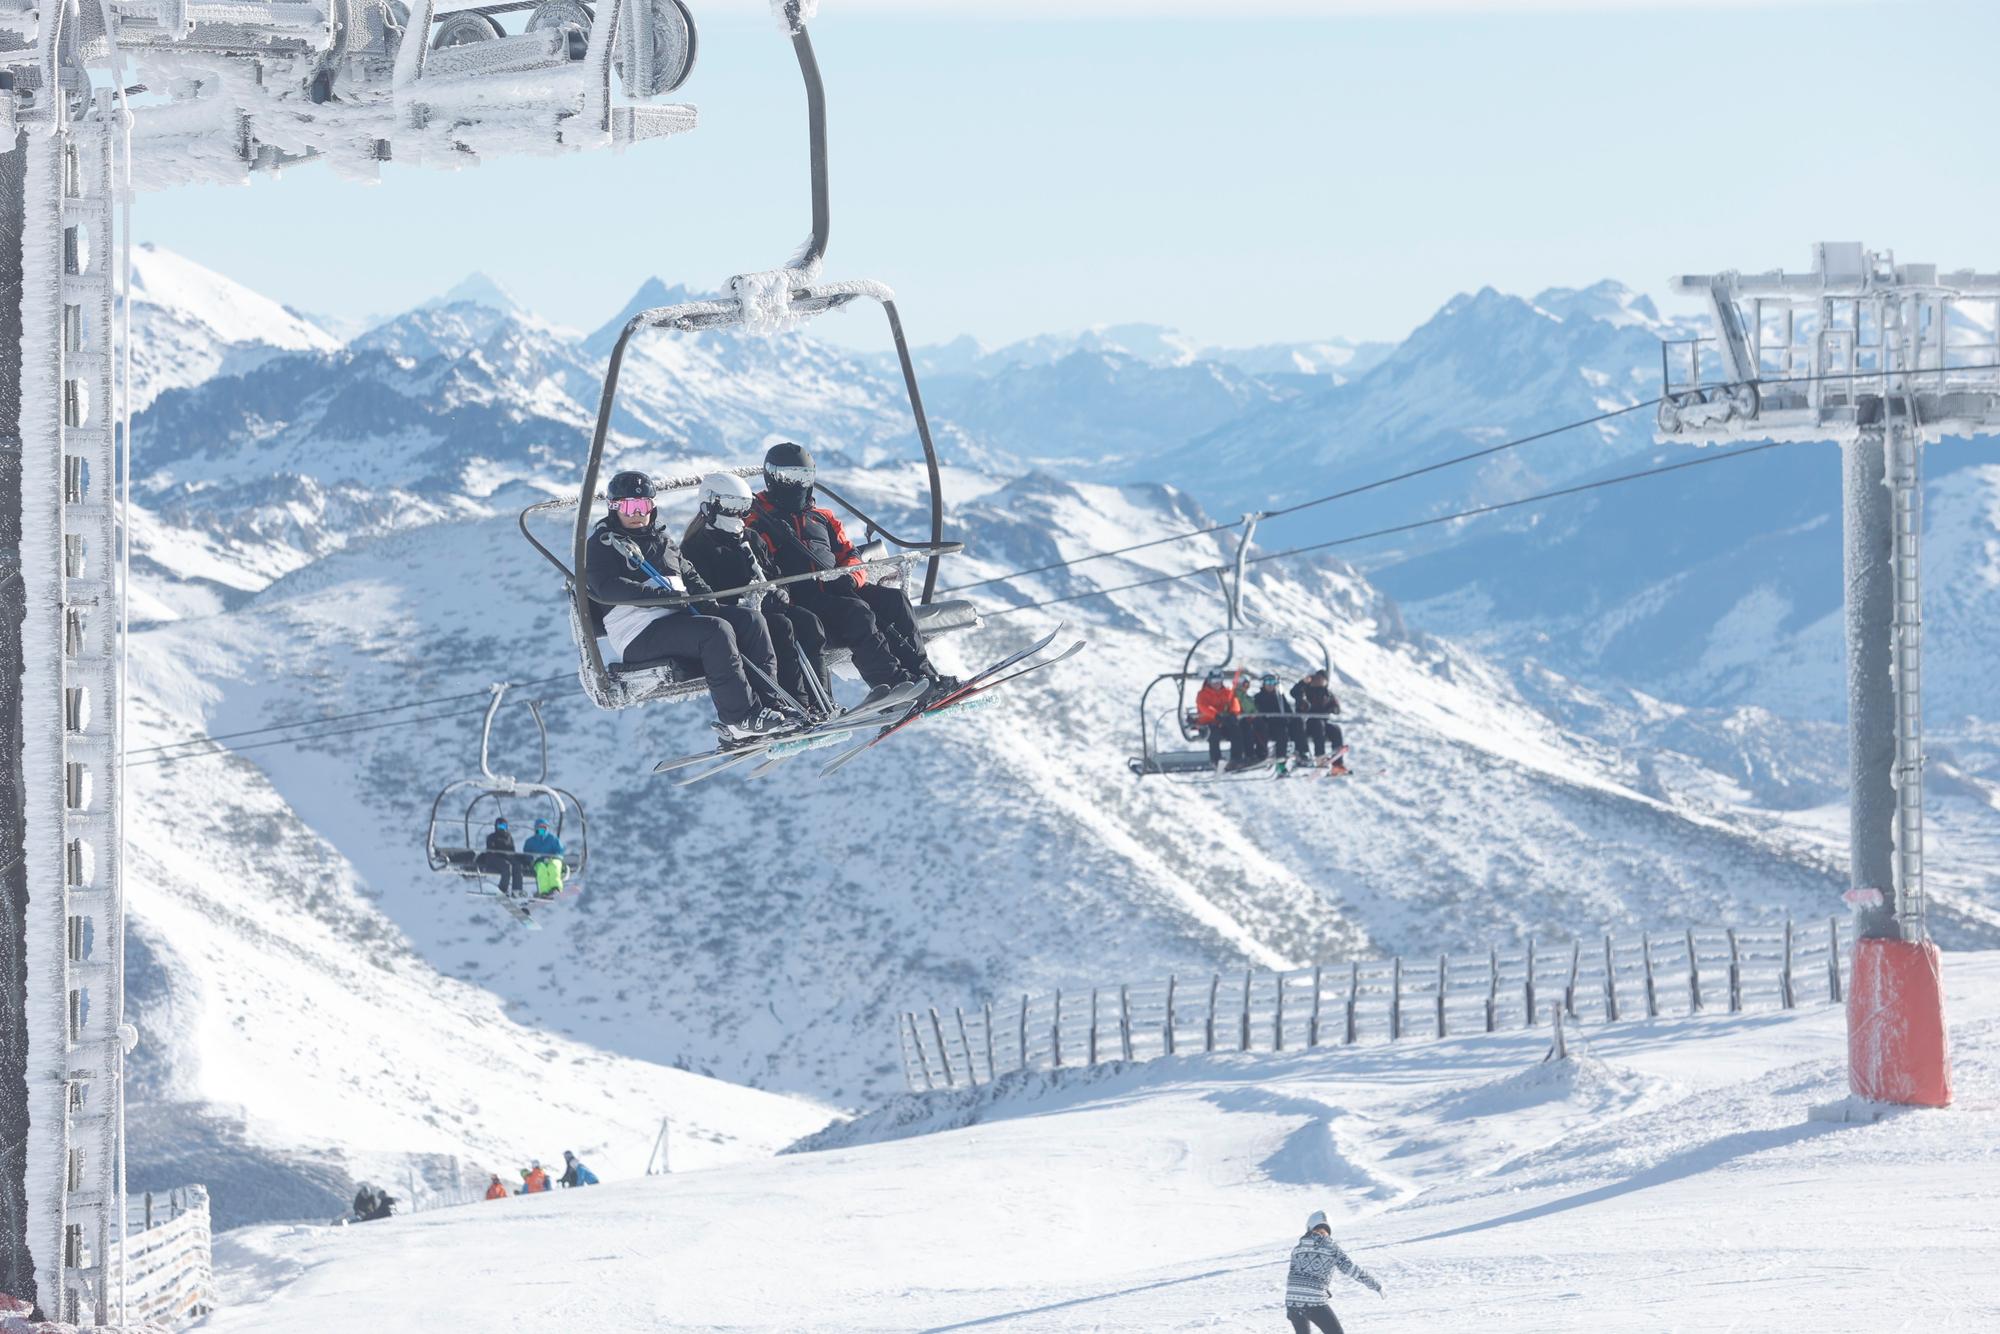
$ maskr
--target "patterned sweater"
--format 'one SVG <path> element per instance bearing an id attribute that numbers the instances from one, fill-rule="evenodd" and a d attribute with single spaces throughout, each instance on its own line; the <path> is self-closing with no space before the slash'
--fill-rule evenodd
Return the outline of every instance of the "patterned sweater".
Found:
<path id="1" fill-rule="evenodd" d="M 1337 1270 L 1374 1291 L 1380 1292 L 1380 1283 L 1356 1264 L 1332 1239 L 1309 1231 L 1299 1241 L 1292 1252 L 1286 1285 L 1285 1302 L 1286 1307 L 1304 1307 L 1330 1304 L 1330 1283 L 1332 1273 Z"/>

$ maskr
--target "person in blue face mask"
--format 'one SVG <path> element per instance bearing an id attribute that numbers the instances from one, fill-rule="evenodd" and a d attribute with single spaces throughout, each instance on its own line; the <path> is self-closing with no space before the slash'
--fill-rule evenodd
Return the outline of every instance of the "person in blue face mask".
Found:
<path id="1" fill-rule="evenodd" d="M 509 824 L 504 816 L 495 819 L 493 830 L 486 837 L 485 850 L 478 859 L 479 869 L 499 875 L 500 891 L 503 895 L 518 896 L 524 892 L 522 864 L 512 837 Z"/>
<path id="2" fill-rule="evenodd" d="M 534 831 L 522 846 L 523 852 L 532 858 L 536 876 L 538 897 L 549 897 L 562 889 L 564 848 L 559 838 L 553 833 L 547 820 L 538 818 L 534 823 Z"/>

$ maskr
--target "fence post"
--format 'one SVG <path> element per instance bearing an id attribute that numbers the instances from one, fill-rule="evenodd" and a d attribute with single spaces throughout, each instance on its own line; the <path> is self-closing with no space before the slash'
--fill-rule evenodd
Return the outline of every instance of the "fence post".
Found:
<path id="1" fill-rule="evenodd" d="M 1549 1055 L 1545 1057 L 1545 1061 L 1560 1061 L 1568 1059 L 1563 1022 L 1564 1006 L 1557 1004 L 1551 1004 L 1553 1037 L 1552 1045 Z"/>
<path id="2" fill-rule="evenodd" d="M 1322 969 L 1316 962 L 1313 972 L 1313 995 L 1308 1037 L 1308 1048 L 1315 1048 L 1319 1045 L 1320 1037 Z"/>
<path id="3" fill-rule="evenodd" d="M 984 1038 L 988 1068 L 988 1077 L 989 1083 L 998 1078 L 998 1071 L 995 1056 L 993 1011 L 991 1001 L 983 1002 Z"/>
<path id="4" fill-rule="evenodd" d="M 956 1020 L 967 1067 L 968 1081 L 971 1086 L 976 1088 L 979 1082 L 977 1074 L 976 1063 L 970 1043 L 962 1007 L 954 1005 Z M 991 1069 L 989 1064 L 989 1081 L 991 1077 Z"/>
<path id="5" fill-rule="evenodd" d="M 1345 1045 L 1353 1045 L 1358 1040 L 1358 992 L 1359 960 L 1350 962 L 1350 988 L 1345 1008 L 1345 1018 L 1344 1041 Z"/>
<path id="6" fill-rule="evenodd" d="M 921 1037 L 914 1012 L 906 1012 L 910 1032 L 924 1077 L 926 1090 L 935 1089 L 935 1081 Z"/>
<path id="7" fill-rule="evenodd" d="M 1651 952 L 1649 933 L 1642 933 L 1642 954 L 1644 973 L 1644 990 L 1647 1018 L 1658 1018 L 1658 1006 L 1653 957 Z"/>
<path id="8" fill-rule="evenodd" d="M 929 1012 L 940 1053 L 940 1058 L 949 1087 L 955 1087 L 956 1079 L 943 1033 L 939 1014 L 936 1007 L 929 1007 Z"/>
<path id="9" fill-rule="evenodd" d="M 1284 1050 L 1284 1007 L 1285 975 L 1281 972 L 1273 972 L 1276 991 L 1273 1050 L 1280 1052 Z"/>
<path id="10" fill-rule="evenodd" d="M 1175 1007 L 1176 977 L 1170 974 L 1166 998 L 1164 1034 L 1164 1052 L 1168 1057 L 1176 1054 L 1175 1035 L 1176 1014 Z"/>
<path id="11" fill-rule="evenodd" d="M 145 1229 L 149 1231 L 153 1228 L 153 1196 L 151 1191 L 146 1191 L 144 1198 L 144 1207 Z"/>
<path id="12" fill-rule="evenodd" d="M 1062 1010 L 1061 1005 L 1062 993 L 1060 988 L 1056 988 L 1054 994 L 1054 1014 L 1052 1024 L 1052 1068 L 1060 1068 L 1062 1064 L 1061 1045 L 1061 1026 Z"/>
<path id="13" fill-rule="evenodd" d="M 1497 1015 L 1498 967 L 1497 945 L 1491 945 L 1489 949 L 1489 988 L 1485 1002 L 1484 1031 L 1490 1034 L 1496 1030 Z"/>
<path id="14" fill-rule="evenodd" d="M 1028 1035 L 1030 999 L 1028 995 L 1023 994 L 1018 1027 L 1019 1059 L 1019 1068 L 1023 1070 L 1028 1069 L 1029 1047 Z"/>
<path id="15" fill-rule="evenodd" d="M 1690 1013 L 1700 1013 L 1703 1009 L 1703 1002 L 1700 979 L 1696 939 L 1693 929 L 1689 928 L 1686 933 L 1686 947 L 1688 962 L 1688 978 Z"/>
<path id="16" fill-rule="evenodd" d="M 1250 1051 L 1251 1033 L 1251 1002 L 1253 973 L 1246 968 L 1239 1028 L 1239 1050 Z"/>
<path id="17" fill-rule="evenodd" d="M 1435 1002 L 1436 1036 L 1443 1039 L 1446 1035 L 1446 1001 L 1448 956 L 1442 953 L 1439 957 L 1439 964 Z"/>
<path id="18" fill-rule="evenodd" d="M 1563 1007 L 1570 1018 L 1575 1018 L 1575 993 L 1580 967 L 1580 940 L 1573 942 L 1572 961 L 1564 991 Z"/>
<path id="19" fill-rule="evenodd" d="M 1780 996 L 1782 1008 L 1789 1009 L 1794 1008 L 1793 967 L 1793 929 L 1791 917 L 1787 916 L 1784 926 L 1782 971 L 1780 977 Z"/>
<path id="20" fill-rule="evenodd" d="M 1205 1034 L 1205 1051 L 1211 1053 L 1215 1051 L 1216 1017 L 1219 988 L 1219 973 L 1212 975 Z"/>
<path id="21" fill-rule="evenodd" d="M 1399 1040 L 1401 1035 L 1401 1015 L 1402 965 L 1400 956 L 1394 956 L 1392 967 L 1392 988 L 1389 1013 L 1391 1041 Z"/>
<path id="22" fill-rule="evenodd" d="M 1098 989 L 1091 988 L 1090 1019 L 1088 1034 L 1088 1064 L 1093 1066 L 1098 1063 L 1099 1056 L 1098 1037 L 1099 1033 L 1098 1016 Z"/>
<path id="23" fill-rule="evenodd" d="M 1128 984 L 1120 984 L 1120 1022 L 1122 1053 L 1124 1060 L 1128 1062 L 1134 1060 L 1130 1014 Z"/>
<path id="24" fill-rule="evenodd" d="M 1608 933 L 1604 939 L 1604 989 L 1606 1016 L 1607 1022 L 1616 1022 L 1619 1017 L 1615 975 L 1614 948 L 1612 936 Z"/>
<path id="25" fill-rule="evenodd" d="M 1841 1002 L 1843 998 L 1840 965 L 1840 942 L 1837 917 L 1830 914 L 1828 921 L 1829 931 L 1828 971 L 1829 975 L 1829 1001 L 1836 1003 Z"/>
<path id="26" fill-rule="evenodd" d="M 1537 1023 L 1536 966 L 1534 940 L 1531 935 L 1526 941 L 1524 992 L 1525 1011 L 1524 1026 L 1532 1028 Z"/>
<path id="27" fill-rule="evenodd" d="M 1727 929 L 1729 951 L 1728 982 L 1729 1010 L 1732 1014 L 1740 1012 L 1742 1004 L 1741 989 L 1741 969 L 1738 939 L 1734 928 Z"/>

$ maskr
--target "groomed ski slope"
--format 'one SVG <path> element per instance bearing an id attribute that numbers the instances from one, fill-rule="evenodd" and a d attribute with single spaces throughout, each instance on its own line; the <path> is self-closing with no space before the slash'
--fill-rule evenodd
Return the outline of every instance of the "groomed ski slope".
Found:
<path id="1" fill-rule="evenodd" d="M 1585 1032 L 1586 1055 L 1567 1067 L 1542 1065 L 1546 1032 L 1258 1057 L 1199 1057 L 1009 1080 L 980 1095 L 907 1100 L 821 1137 L 850 1145 L 667 1178 L 616 1181 L 594 1190 L 484 1204 L 348 1229 L 263 1227 L 218 1240 L 227 1307 L 208 1330 L 410 1329 L 439 1334 L 516 1330 L 1281 1330 L 1282 1259 L 1309 1209 L 1328 1209 L 1340 1240 L 1387 1285 L 1386 1300 L 1348 1284 L 1334 1295 L 1347 1331 L 1989 1330 L 2000 1326 L 2000 1281 L 1991 1265 L 2000 1185 L 2000 953 L 1947 956 L 1959 1091 L 1956 1107 L 1851 1126 L 1807 1119 L 1807 1108 L 1843 1097 L 1843 1017 L 1837 1008 L 1636 1023 Z"/>

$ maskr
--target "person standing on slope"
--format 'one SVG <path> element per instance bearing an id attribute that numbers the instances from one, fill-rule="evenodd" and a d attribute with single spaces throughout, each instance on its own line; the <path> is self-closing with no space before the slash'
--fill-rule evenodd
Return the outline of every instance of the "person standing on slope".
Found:
<path id="1" fill-rule="evenodd" d="M 558 1180 L 557 1184 L 565 1188 L 598 1185 L 598 1179 L 571 1151 L 565 1150 L 563 1154 L 566 1166 L 563 1174 Z"/>
<path id="2" fill-rule="evenodd" d="M 927 658 L 909 601 L 901 590 L 871 583 L 858 565 L 858 558 L 840 520 L 830 510 L 813 504 L 817 470 L 808 451 L 798 443 L 782 442 L 768 449 L 764 462 L 765 489 L 756 495 L 750 523 L 783 575 L 822 573 L 831 577 L 792 585 L 795 599 L 821 620 L 831 643 L 850 648 L 855 668 L 871 687 L 871 698 L 905 681 L 927 681 L 931 699 L 955 689 L 959 681 L 938 671 Z"/>
<path id="3" fill-rule="evenodd" d="M 550 1178 L 538 1159 L 532 1161 L 531 1168 L 522 1171 L 523 1186 L 514 1193 L 521 1195 L 548 1192 L 551 1188 Z"/>
<path id="4" fill-rule="evenodd" d="M 1238 721 L 1242 705 L 1220 669 L 1208 672 L 1196 696 L 1193 717 L 1194 725 L 1206 729 L 1210 763 L 1213 768 L 1222 769 L 1222 746 L 1226 741 L 1229 746 L 1229 764 L 1233 767 L 1242 764 L 1244 750 Z"/>
<path id="5" fill-rule="evenodd" d="M 741 630 L 731 620 L 700 614 L 691 609 L 619 605 L 624 601 L 679 595 L 670 579 L 681 567 L 671 543 L 656 524 L 655 485 L 644 472 L 626 471 L 614 475 L 608 487 L 609 511 L 590 532 L 585 575 L 589 594 L 600 606 L 606 635 L 621 661 L 634 662 L 674 657 L 698 660 L 703 670 L 725 742 L 746 741 L 781 731 L 785 720 L 754 692 L 746 662 L 774 682 L 776 663 L 770 637 L 761 615 L 753 609 L 743 609 Z"/>
<path id="6" fill-rule="evenodd" d="M 1345 745 L 1342 728 L 1332 715 L 1340 714 L 1340 704 L 1329 687 L 1328 673 L 1322 668 L 1295 684 L 1289 692 L 1298 714 L 1303 715 L 1304 735 L 1311 742 L 1315 759 L 1327 757 L 1330 744 L 1334 757 L 1329 771 L 1336 775 L 1344 775 L 1348 771 L 1338 755 Z M 1301 741 L 1298 749 L 1302 760 L 1306 755 L 1305 742 Z"/>
<path id="7" fill-rule="evenodd" d="M 499 1175 L 495 1172 L 491 1177 L 490 1183 L 485 1193 L 485 1200 L 489 1201 L 507 1198 L 509 1194 L 507 1188 Z"/>
<path id="8" fill-rule="evenodd" d="M 699 509 L 683 535 L 681 551 L 685 565 L 712 590 L 738 588 L 780 576 L 763 540 L 748 531 L 747 522 L 753 507 L 753 493 L 745 481 L 732 473 L 717 472 L 702 478 Z M 792 599 L 790 585 L 748 600 L 760 609 L 775 649 L 777 683 L 801 705 L 809 706 L 817 691 L 806 679 L 807 663 L 820 689 L 828 685 L 824 654 L 826 634 L 818 617 Z M 700 610 L 738 623 L 743 595 L 732 595 L 701 605 Z"/>
<path id="9" fill-rule="evenodd" d="M 1336 1270 L 1383 1297 L 1383 1288 L 1379 1281 L 1358 1266 L 1333 1239 L 1325 1213 L 1316 1211 L 1309 1217 L 1307 1230 L 1292 1250 L 1285 1289 L 1285 1312 L 1295 1334 L 1311 1334 L 1315 1327 L 1324 1334 L 1342 1334 L 1342 1328 L 1331 1307 L 1331 1276 Z"/>

